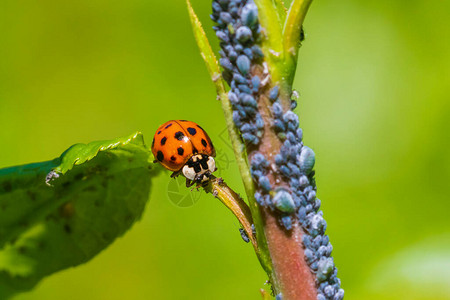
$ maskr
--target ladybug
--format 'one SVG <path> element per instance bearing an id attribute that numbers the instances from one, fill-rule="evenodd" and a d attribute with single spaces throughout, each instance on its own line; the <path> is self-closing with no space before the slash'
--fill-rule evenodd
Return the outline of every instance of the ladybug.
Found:
<path id="1" fill-rule="evenodd" d="M 175 177 L 182 173 L 186 178 L 186 187 L 192 186 L 194 183 L 201 184 L 206 183 L 216 169 L 215 164 L 215 149 L 207 133 L 197 124 L 193 122 L 185 120 L 172 120 L 163 124 L 157 129 L 152 142 L 152 152 L 155 158 L 155 162 L 161 163 L 163 167 L 173 172 L 171 177 Z"/>

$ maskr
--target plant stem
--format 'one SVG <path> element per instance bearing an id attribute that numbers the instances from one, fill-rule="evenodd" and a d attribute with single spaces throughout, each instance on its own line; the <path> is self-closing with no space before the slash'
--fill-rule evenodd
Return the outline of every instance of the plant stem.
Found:
<path id="1" fill-rule="evenodd" d="M 294 222 L 292 230 L 288 231 L 281 226 L 276 215 L 268 207 L 260 207 L 261 214 L 264 226 L 264 231 L 272 263 L 273 268 L 271 276 L 272 280 L 273 288 L 276 294 L 281 293 L 284 300 L 310 300 L 317 299 L 317 289 L 315 285 L 315 278 L 305 260 L 302 241 L 303 231 L 300 227 L 297 222 Z M 264 155 L 269 161 L 269 165 L 275 165 L 274 159 L 276 154 L 280 153 L 282 143 L 271 127 L 273 123 L 273 117 L 270 108 L 270 101 L 267 94 L 268 88 L 260 96 L 258 103 L 258 109 L 265 123 L 264 134 L 257 148 L 249 149 L 249 157 L 258 152 Z M 273 188 L 287 185 L 281 176 L 271 167 L 267 175 Z M 261 76 L 262 70 L 255 68 L 253 75 Z"/>
<path id="2" fill-rule="evenodd" d="M 273 266 L 274 290 L 283 295 L 283 300 L 313 300 L 317 299 L 317 289 L 315 283 L 315 278 L 305 260 L 304 251 L 302 245 L 302 241 L 303 231 L 295 221 L 291 230 L 288 234 L 279 224 L 276 216 L 272 215 L 272 212 L 267 209 L 263 209 L 263 218 L 265 222 L 265 232 L 272 261 Z"/>
<path id="3" fill-rule="evenodd" d="M 270 166 L 275 166 L 274 156 L 280 153 L 282 142 L 272 127 L 274 119 L 271 109 L 272 105 L 268 97 L 270 88 L 277 85 L 280 87 L 279 101 L 285 112 L 290 110 L 290 96 L 292 92 L 292 84 L 296 69 L 301 27 L 307 11 L 312 0 L 293 0 L 283 25 L 280 26 L 279 18 L 274 12 L 274 3 L 268 0 L 255 0 L 259 13 L 259 21 L 264 30 L 264 35 L 262 41 L 262 49 L 269 68 L 272 83 L 262 91 L 258 100 L 258 110 L 264 121 L 264 134 L 258 147 L 248 147 L 249 160 L 256 153 L 261 153 L 269 162 Z M 274 214 L 268 207 L 260 207 L 261 214 L 264 226 L 264 232 L 269 250 L 273 268 L 271 276 L 274 292 L 277 294 L 281 293 L 284 300 L 308 300 L 317 299 L 317 290 L 315 277 L 305 259 L 302 238 L 304 232 L 298 222 L 294 222 L 291 231 L 286 230 L 279 224 L 279 215 Z M 289 188 L 288 184 L 274 167 L 271 167 L 266 175 L 273 189 L 281 187 Z M 259 68 L 254 68 L 251 75 L 263 78 L 263 71 Z"/>
<path id="4" fill-rule="evenodd" d="M 305 18 L 307 12 L 312 0 L 293 0 L 288 12 L 286 20 L 284 24 L 283 33 L 283 46 L 285 53 L 285 57 L 286 81 L 287 85 L 292 86 L 294 78 L 297 65 L 298 53 L 300 45 L 300 36 L 303 22 Z"/>
<path id="5" fill-rule="evenodd" d="M 210 193 L 221 201 L 226 207 L 230 209 L 237 218 L 243 227 L 253 246 L 258 253 L 258 248 L 257 241 L 252 229 L 253 221 L 252 216 L 250 210 L 248 206 L 240 196 L 235 192 L 224 182 L 222 178 L 217 178 L 212 176 L 209 182 L 204 188 L 205 192 Z"/>
<path id="6" fill-rule="evenodd" d="M 255 188 L 253 183 L 248 165 L 245 147 L 240 136 L 239 130 L 234 123 L 232 113 L 232 108 L 225 88 L 225 84 L 215 55 L 206 36 L 201 24 L 191 5 L 190 1 L 187 0 L 187 4 L 191 22 L 194 30 L 194 35 L 202 57 L 206 64 L 208 70 L 215 85 L 218 98 L 221 102 L 229 135 L 236 160 L 248 199 L 250 209 L 253 219 L 259 248 L 255 250 L 259 260 L 264 270 L 269 274 L 271 274 L 272 267 L 265 237 L 261 218 L 258 206 L 254 197 Z"/>
<path id="7" fill-rule="evenodd" d="M 271 258 L 270 258 L 265 235 L 263 227 L 263 223 L 258 205 L 254 197 L 255 189 L 248 165 L 247 158 L 244 145 L 243 144 L 238 129 L 234 123 L 232 117 L 232 109 L 227 95 L 224 90 L 219 96 L 221 100 L 229 134 L 238 166 L 244 186 L 249 204 L 250 211 L 253 218 L 256 234 L 256 238 L 258 241 L 258 248 L 254 249 L 264 270 L 269 274 L 271 274 L 272 270 Z"/>

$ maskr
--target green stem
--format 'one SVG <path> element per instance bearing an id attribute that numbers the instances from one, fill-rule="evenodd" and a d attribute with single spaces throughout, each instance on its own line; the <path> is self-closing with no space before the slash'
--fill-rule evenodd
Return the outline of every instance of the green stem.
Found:
<path id="1" fill-rule="evenodd" d="M 258 109 L 265 123 L 264 134 L 258 147 L 248 152 L 251 157 L 255 151 L 262 154 L 269 160 L 270 165 L 274 164 L 274 156 L 280 152 L 282 143 L 271 127 L 274 120 L 270 109 L 271 103 L 268 98 L 269 89 L 275 86 L 280 86 L 279 100 L 285 112 L 290 108 L 290 98 L 292 91 L 292 85 L 295 74 L 300 43 L 300 34 L 304 18 L 312 0 L 294 0 L 283 23 L 275 12 L 275 3 L 270 0 L 255 0 L 258 10 L 259 21 L 262 27 L 263 36 L 261 45 L 271 78 L 271 82 L 262 93 L 258 100 Z M 261 207 L 261 212 L 265 235 L 270 254 L 273 271 L 270 277 L 275 294 L 282 293 L 283 299 L 292 300 L 311 300 L 317 298 L 317 291 L 314 278 L 309 267 L 306 262 L 302 242 L 303 230 L 297 223 L 293 224 L 292 230 L 288 233 L 278 224 L 278 217 L 269 209 Z M 271 169 L 266 175 L 273 188 L 288 185 L 275 170 Z M 259 75 L 255 67 L 252 76 Z M 283 29 L 280 24 L 284 24 Z"/>
<path id="2" fill-rule="evenodd" d="M 283 79 L 285 71 L 284 70 L 285 52 L 283 46 L 283 34 L 281 24 L 284 23 L 284 16 L 280 16 L 278 6 L 280 5 L 270 0 L 255 0 L 258 10 L 259 23 L 263 29 L 262 32 L 262 50 L 264 54 L 264 59 L 269 68 L 272 82 L 281 82 Z"/>
<path id="3" fill-rule="evenodd" d="M 272 270 L 270 255 L 267 246 L 267 242 L 264 234 L 264 230 L 258 205 L 254 197 L 255 189 L 248 165 L 247 156 L 245 151 L 245 147 L 242 141 L 238 128 L 235 126 L 232 115 L 232 108 L 226 91 L 225 86 L 217 60 L 199 20 L 193 9 L 189 0 L 187 0 L 187 4 L 191 22 L 194 30 L 194 35 L 202 57 L 207 65 L 207 68 L 215 85 L 217 94 L 221 103 L 224 114 L 228 132 L 241 176 L 248 199 L 250 209 L 254 222 L 259 251 L 255 252 L 264 270 L 271 276 Z"/>
<path id="4" fill-rule="evenodd" d="M 258 205 L 254 197 L 255 191 L 255 187 L 251 175 L 244 146 L 242 142 L 238 128 L 236 127 L 232 118 L 232 109 L 227 95 L 224 90 L 219 95 L 224 113 L 230 139 L 244 186 L 246 192 L 250 210 L 253 217 L 254 224 L 259 247 L 259 251 L 257 251 L 257 255 L 264 270 L 270 275 L 272 271 L 271 261 L 266 239 L 264 232 L 263 223 Z"/>
<path id="5" fill-rule="evenodd" d="M 287 72 L 286 81 L 289 86 L 292 86 L 293 81 L 297 64 L 298 55 L 298 51 L 301 44 L 300 38 L 302 26 L 307 12 L 312 0 L 294 0 L 291 4 L 287 16 L 286 20 L 284 24 L 283 33 L 283 46 L 285 53 L 285 68 Z"/>
<path id="6" fill-rule="evenodd" d="M 255 252 L 259 253 L 256 237 L 252 230 L 253 221 L 251 212 L 248 206 L 240 196 L 235 192 L 224 182 L 222 178 L 217 178 L 212 176 L 210 181 L 208 183 L 204 188 L 205 192 L 210 193 L 221 201 L 237 218 L 243 227 L 253 246 L 255 250 Z"/>

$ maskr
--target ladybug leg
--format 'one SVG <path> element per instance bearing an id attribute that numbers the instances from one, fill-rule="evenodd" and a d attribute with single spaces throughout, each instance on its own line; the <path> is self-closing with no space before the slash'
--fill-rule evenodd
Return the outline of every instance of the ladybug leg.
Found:
<path id="1" fill-rule="evenodd" d="M 201 183 L 201 185 L 203 188 L 207 187 L 207 186 L 209 182 L 210 181 L 205 181 Z"/>
<path id="2" fill-rule="evenodd" d="M 204 181 L 203 182 L 204 174 L 199 174 L 201 175 L 196 175 L 190 186 L 194 185 L 195 183 L 196 185 L 191 191 L 195 189 L 198 191 L 201 186 L 202 188 Z"/>
<path id="3" fill-rule="evenodd" d="M 170 177 L 173 178 L 177 177 L 181 172 L 181 170 L 177 171 L 176 171 L 172 173 Z"/>
<path id="4" fill-rule="evenodd" d="M 195 182 L 196 181 L 192 181 L 188 179 L 186 179 L 186 187 L 191 187 Z"/>

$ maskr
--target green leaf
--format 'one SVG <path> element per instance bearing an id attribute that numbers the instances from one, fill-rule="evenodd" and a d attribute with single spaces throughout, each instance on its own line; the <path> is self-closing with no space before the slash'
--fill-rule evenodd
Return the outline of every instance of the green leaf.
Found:
<path id="1" fill-rule="evenodd" d="M 44 277 L 57 271 L 87 262 L 129 229 L 133 223 L 141 217 L 150 193 L 150 180 L 154 173 L 150 170 L 149 151 L 145 146 L 141 132 L 130 136 L 107 141 L 99 141 L 86 144 L 76 144 L 64 152 L 59 158 L 50 161 L 0 169 L 0 298 L 3 299 L 16 292 L 33 288 Z"/>

